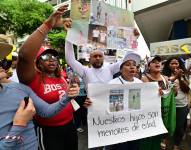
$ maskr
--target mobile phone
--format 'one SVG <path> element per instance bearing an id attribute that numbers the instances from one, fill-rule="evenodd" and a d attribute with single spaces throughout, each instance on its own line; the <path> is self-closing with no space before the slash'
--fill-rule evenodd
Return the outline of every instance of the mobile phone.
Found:
<path id="1" fill-rule="evenodd" d="M 25 105 L 25 109 L 27 106 L 29 101 L 29 97 L 24 97 Z"/>

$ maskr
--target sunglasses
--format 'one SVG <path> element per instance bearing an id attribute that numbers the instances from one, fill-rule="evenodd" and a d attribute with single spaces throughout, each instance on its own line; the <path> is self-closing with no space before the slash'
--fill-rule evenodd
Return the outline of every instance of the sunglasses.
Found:
<path id="1" fill-rule="evenodd" d="M 45 54 L 41 56 L 40 55 L 40 59 L 44 61 L 46 61 L 50 60 L 50 59 L 54 61 L 58 61 L 59 57 L 57 56 L 55 56 L 51 54 Z"/>

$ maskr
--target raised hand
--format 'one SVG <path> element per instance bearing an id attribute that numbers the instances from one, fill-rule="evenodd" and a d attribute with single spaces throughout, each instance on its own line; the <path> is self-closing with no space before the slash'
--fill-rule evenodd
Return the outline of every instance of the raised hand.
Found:
<path id="1" fill-rule="evenodd" d="M 92 101 L 88 98 L 87 98 L 84 103 L 83 105 L 86 109 L 87 108 L 92 105 Z"/>
<path id="2" fill-rule="evenodd" d="M 61 27 L 63 25 L 64 21 L 64 19 L 62 19 L 62 15 L 67 11 L 68 7 L 68 5 L 64 5 L 60 7 L 55 11 L 53 12 L 45 22 L 45 23 L 49 24 L 52 28 L 59 27 Z"/>
<path id="3" fill-rule="evenodd" d="M 66 31 L 68 28 L 71 28 L 72 20 L 69 18 L 64 18 L 63 21 L 63 25 Z"/>
<path id="4" fill-rule="evenodd" d="M 183 73 L 183 70 L 181 69 L 175 69 L 174 73 L 176 78 L 177 78 L 177 79 L 182 77 Z"/>
<path id="5" fill-rule="evenodd" d="M 74 84 L 69 88 L 68 93 L 69 98 L 70 97 L 74 97 L 78 96 L 80 88 L 79 88 L 78 84 L 74 83 L 76 84 Z"/>

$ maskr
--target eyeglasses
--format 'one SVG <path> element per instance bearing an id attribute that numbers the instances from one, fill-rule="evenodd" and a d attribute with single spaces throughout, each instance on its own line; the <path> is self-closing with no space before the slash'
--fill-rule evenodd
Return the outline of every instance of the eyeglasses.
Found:
<path id="1" fill-rule="evenodd" d="M 41 56 L 40 55 L 40 59 L 45 60 L 43 61 L 47 61 L 51 59 L 54 61 L 58 61 L 59 58 L 57 57 L 59 56 L 55 56 L 51 54 L 45 54 Z"/>

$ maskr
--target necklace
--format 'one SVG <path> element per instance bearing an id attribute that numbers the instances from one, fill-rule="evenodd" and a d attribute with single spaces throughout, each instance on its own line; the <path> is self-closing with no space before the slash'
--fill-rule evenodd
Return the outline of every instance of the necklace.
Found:
<path id="1" fill-rule="evenodd" d="M 50 74 L 48 74 L 48 77 L 56 77 L 54 73 Z"/>

